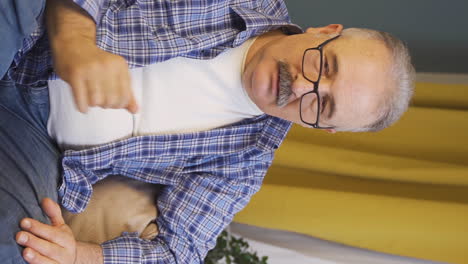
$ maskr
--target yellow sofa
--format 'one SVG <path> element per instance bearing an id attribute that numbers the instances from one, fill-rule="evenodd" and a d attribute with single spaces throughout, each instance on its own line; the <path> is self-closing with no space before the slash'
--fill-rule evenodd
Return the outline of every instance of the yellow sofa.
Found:
<path id="1" fill-rule="evenodd" d="M 277 153 L 272 167 L 267 174 L 263 187 L 252 199 L 249 205 L 235 217 L 235 222 L 302 233 L 316 237 L 349 245 L 399 255 L 452 263 L 468 263 L 468 84 L 445 84 L 418 82 L 413 104 L 403 118 L 394 126 L 378 133 L 344 133 L 330 134 L 294 126 Z"/>

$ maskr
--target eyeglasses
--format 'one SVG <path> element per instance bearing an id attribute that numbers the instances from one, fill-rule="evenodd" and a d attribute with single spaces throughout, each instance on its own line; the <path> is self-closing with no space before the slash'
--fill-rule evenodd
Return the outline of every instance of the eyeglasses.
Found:
<path id="1" fill-rule="evenodd" d="M 323 47 L 330 42 L 341 36 L 339 35 L 325 41 L 325 42 L 314 48 L 307 48 L 304 52 L 302 63 L 302 73 L 305 79 L 306 79 L 314 84 L 314 88 L 313 90 L 302 95 L 301 97 L 299 113 L 302 122 L 317 129 L 332 129 L 335 127 L 323 127 L 319 125 L 320 115 L 321 111 L 323 111 L 322 101 L 318 91 L 319 82 L 321 78 L 323 65 Z M 317 61 L 317 56 L 319 56 L 319 60 Z M 317 111 L 314 113 L 314 108 Z"/>

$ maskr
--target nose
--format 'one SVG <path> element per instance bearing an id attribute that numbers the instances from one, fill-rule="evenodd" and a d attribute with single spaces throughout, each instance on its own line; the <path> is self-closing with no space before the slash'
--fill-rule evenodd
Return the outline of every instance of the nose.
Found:
<path id="1" fill-rule="evenodd" d="M 303 77 L 302 74 L 298 74 L 296 77 L 296 79 L 292 82 L 291 87 L 292 93 L 298 98 L 304 94 L 313 90 L 314 88 L 314 84 Z"/>

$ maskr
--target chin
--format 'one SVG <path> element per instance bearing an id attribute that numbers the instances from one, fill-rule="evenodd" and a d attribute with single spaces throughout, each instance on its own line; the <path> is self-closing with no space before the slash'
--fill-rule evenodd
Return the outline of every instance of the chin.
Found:
<path id="1" fill-rule="evenodd" d="M 251 80 L 250 85 L 251 83 L 251 90 L 253 97 L 254 102 L 263 110 L 266 107 L 276 106 L 276 99 L 277 95 L 274 90 L 272 77 L 275 74 L 270 73 L 266 68 L 259 67 L 252 73 Z"/>

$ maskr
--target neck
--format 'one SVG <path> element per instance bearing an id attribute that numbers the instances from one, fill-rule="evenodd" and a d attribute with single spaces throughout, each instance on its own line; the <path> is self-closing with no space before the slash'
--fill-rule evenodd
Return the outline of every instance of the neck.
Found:
<path id="1" fill-rule="evenodd" d="M 263 34 L 258 37 L 249 49 L 246 57 L 245 64 L 246 65 L 248 65 L 256 54 L 260 52 L 264 46 L 265 46 L 272 41 L 273 41 L 286 36 L 282 31 L 278 29 L 278 30 L 271 31 Z"/>

